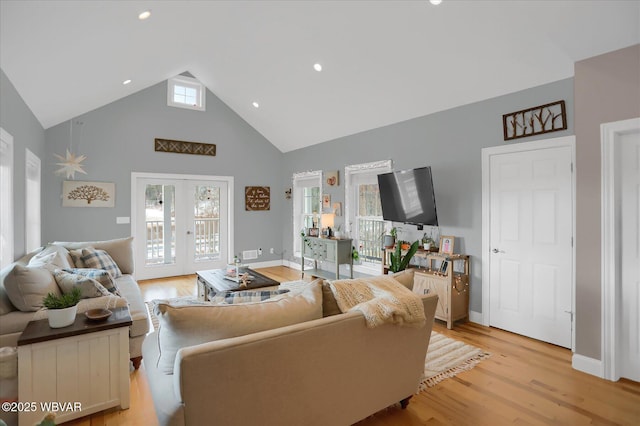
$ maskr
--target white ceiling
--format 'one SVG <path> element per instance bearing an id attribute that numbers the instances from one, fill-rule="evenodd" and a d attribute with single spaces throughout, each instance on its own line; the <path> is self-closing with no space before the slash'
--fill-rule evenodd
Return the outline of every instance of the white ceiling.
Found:
<path id="1" fill-rule="evenodd" d="M 574 62 L 640 42 L 640 1 L 445 1 L 437 7 L 425 0 L 399 1 L 0 1 L 0 65 L 45 129 L 186 71 L 204 83 L 210 90 L 283 152 L 573 76 Z M 152 10 L 151 18 L 140 22 L 136 15 L 147 8 Z M 312 69 L 315 61 L 324 65 L 321 74 Z M 132 84 L 122 86 L 124 79 L 133 79 Z M 260 103 L 259 110 L 252 106 L 253 100 Z"/>

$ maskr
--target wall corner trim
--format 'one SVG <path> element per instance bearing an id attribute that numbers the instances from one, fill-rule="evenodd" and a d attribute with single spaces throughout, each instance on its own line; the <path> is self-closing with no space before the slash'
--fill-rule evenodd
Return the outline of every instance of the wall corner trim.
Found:
<path id="1" fill-rule="evenodd" d="M 598 360 L 574 353 L 572 357 L 572 368 L 582 372 L 602 378 L 604 378 L 604 367 L 602 361 Z"/>

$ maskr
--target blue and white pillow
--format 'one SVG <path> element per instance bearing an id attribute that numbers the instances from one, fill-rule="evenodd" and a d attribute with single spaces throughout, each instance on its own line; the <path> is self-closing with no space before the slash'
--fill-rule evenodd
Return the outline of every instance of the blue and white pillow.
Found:
<path id="1" fill-rule="evenodd" d="M 106 270 L 114 279 L 122 276 L 120 269 L 110 255 L 106 251 L 92 248 L 82 248 L 82 255 L 81 259 L 85 268 L 100 269 Z"/>
<path id="2" fill-rule="evenodd" d="M 91 278 L 84 276 L 67 272 L 62 270 L 56 270 L 53 274 L 56 282 L 64 294 L 71 293 L 74 287 L 80 288 L 81 294 L 81 298 L 91 298 L 112 295 L 99 282 Z"/>
<path id="3" fill-rule="evenodd" d="M 73 268 L 71 269 L 63 269 L 63 271 L 68 272 L 74 274 L 81 275 L 93 279 L 97 281 L 112 294 L 119 296 L 121 295 L 117 286 L 115 282 L 111 276 L 107 271 L 103 269 L 81 268 Z"/>
<path id="4" fill-rule="evenodd" d="M 225 292 L 218 293 L 210 298 L 210 302 L 220 304 L 236 304 L 256 302 L 260 302 L 281 294 L 288 293 L 289 289 L 279 289 L 281 290 L 265 291 L 247 291 Z"/>

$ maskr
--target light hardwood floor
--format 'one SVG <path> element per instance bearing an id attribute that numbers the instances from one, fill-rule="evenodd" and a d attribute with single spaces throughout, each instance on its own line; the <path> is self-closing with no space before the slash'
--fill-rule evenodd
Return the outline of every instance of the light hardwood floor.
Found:
<path id="1" fill-rule="evenodd" d="M 493 328 L 484 327 L 473 323 L 456 323 L 453 330 L 447 330 L 443 322 L 435 321 L 434 330 L 484 349 L 493 355 L 473 369 L 441 383 L 413 397 L 407 409 L 403 411 L 397 404 L 358 423 L 358 426 L 485 425 L 640 425 L 640 383 L 624 380 L 614 383 L 571 369 L 571 354 L 569 350 Z M 127 410 L 112 410 L 85 417 L 66 424 L 83 426 L 158 425 L 143 365 L 140 370 L 131 372 L 131 407 Z M 145 300 L 196 294 L 195 275 L 139 282 Z M 300 272 L 285 267 L 261 268 L 260 272 L 281 282 L 299 279 Z"/>

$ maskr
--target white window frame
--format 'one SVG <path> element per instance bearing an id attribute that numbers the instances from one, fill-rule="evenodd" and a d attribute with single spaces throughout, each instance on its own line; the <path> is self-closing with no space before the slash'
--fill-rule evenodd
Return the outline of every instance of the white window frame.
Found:
<path id="1" fill-rule="evenodd" d="M 25 149 L 25 231 L 25 244 L 26 252 L 31 252 L 41 246 L 41 162 L 40 158 L 28 149 Z"/>
<path id="2" fill-rule="evenodd" d="M 392 172 L 392 160 L 384 160 L 374 162 L 351 165 L 345 167 L 345 219 L 347 232 L 353 240 L 353 245 L 358 248 L 359 244 L 358 239 L 359 239 L 357 226 L 355 224 L 357 197 L 355 180 L 364 176 L 377 177 L 378 174 Z M 361 265 L 354 265 L 354 271 L 375 275 L 381 274 L 381 266 L 377 263 L 363 261 Z M 389 224 L 385 224 L 386 229 Z"/>
<path id="3" fill-rule="evenodd" d="M 168 80 L 167 95 L 167 105 L 174 107 L 183 108 L 200 111 L 206 111 L 206 89 L 204 85 L 196 79 L 184 76 L 177 76 Z M 174 98 L 175 90 L 177 86 L 191 88 L 196 90 L 196 104 L 189 104 L 175 101 Z"/>
<path id="4" fill-rule="evenodd" d="M 0 127 L 0 268 L 10 264 L 14 259 L 14 226 L 13 213 L 14 209 L 13 178 L 14 167 L 13 148 L 13 136 Z"/>
<path id="5" fill-rule="evenodd" d="M 303 227 L 302 220 L 302 197 L 304 188 L 319 186 L 319 207 L 321 210 L 322 182 L 322 171 L 318 170 L 314 171 L 295 173 L 293 177 L 292 197 L 293 201 L 293 248 L 294 256 L 301 257 L 301 238 L 300 234 Z M 318 211 L 318 217 L 319 219 L 322 212 Z"/>

